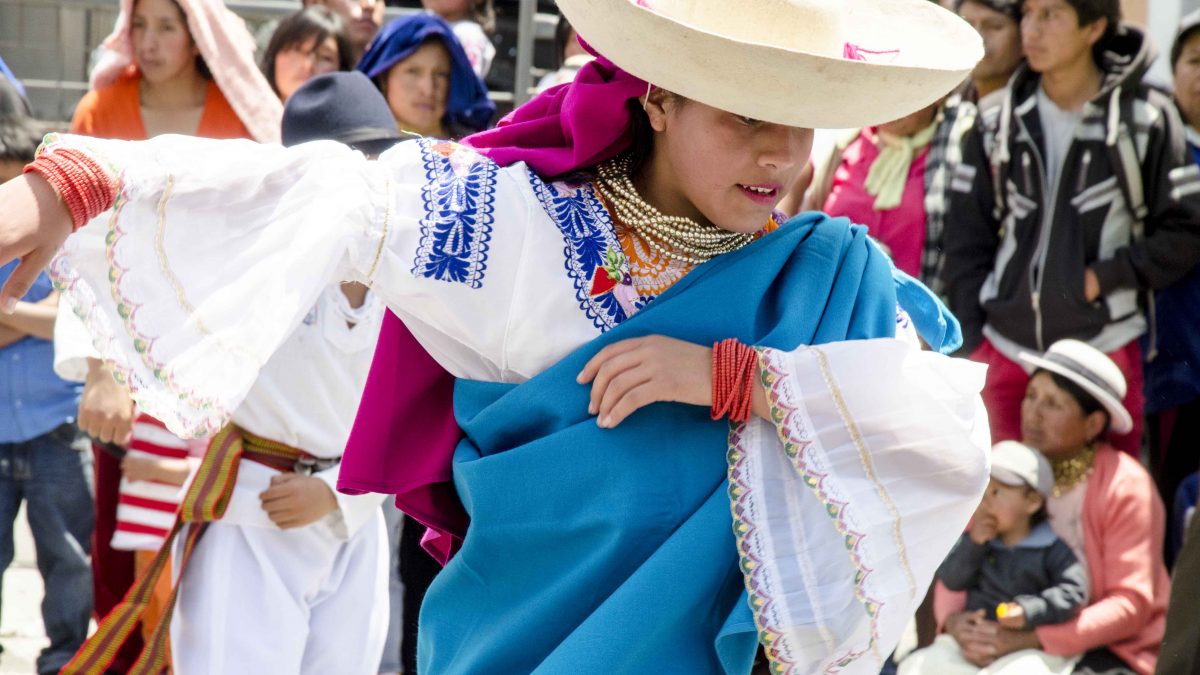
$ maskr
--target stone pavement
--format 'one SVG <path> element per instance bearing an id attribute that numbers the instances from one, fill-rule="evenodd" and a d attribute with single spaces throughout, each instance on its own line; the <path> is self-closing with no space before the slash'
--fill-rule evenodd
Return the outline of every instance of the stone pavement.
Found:
<path id="1" fill-rule="evenodd" d="M 3 576 L 2 606 L 0 606 L 0 644 L 5 649 L 0 658 L 0 675 L 28 675 L 35 672 L 35 660 L 41 649 L 48 644 L 41 619 L 40 606 L 43 595 L 42 581 L 36 566 L 33 542 L 25 516 L 25 511 L 23 506 L 14 525 L 15 545 L 15 559 Z"/>

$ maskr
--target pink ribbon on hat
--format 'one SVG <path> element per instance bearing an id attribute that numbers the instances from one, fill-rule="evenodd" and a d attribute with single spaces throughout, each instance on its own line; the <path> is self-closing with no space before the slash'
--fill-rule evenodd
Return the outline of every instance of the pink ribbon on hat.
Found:
<path id="1" fill-rule="evenodd" d="M 843 57 L 849 60 L 865 62 L 870 61 L 869 57 L 886 55 L 897 56 L 901 53 L 899 49 L 876 51 L 866 49 L 853 43 L 848 42 L 844 44 Z"/>

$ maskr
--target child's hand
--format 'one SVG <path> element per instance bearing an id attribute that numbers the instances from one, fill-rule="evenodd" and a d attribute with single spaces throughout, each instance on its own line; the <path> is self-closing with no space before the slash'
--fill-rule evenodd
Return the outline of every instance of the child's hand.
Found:
<path id="1" fill-rule="evenodd" d="M 975 517 L 968 532 L 970 539 L 977 544 L 984 544 L 997 536 L 996 520 L 992 516 L 977 512 Z"/>
<path id="2" fill-rule="evenodd" d="M 130 481 L 155 481 L 172 485 L 181 486 L 185 484 L 189 475 L 191 465 L 184 459 L 155 458 L 131 455 L 126 455 L 122 460 L 121 467 L 123 476 Z"/>
<path id="3" fill-rule="evenodd" d="M 259 495 L 262 505 L 270 519 L 281 529 L 289 529 L 306 526 L 319 520 L 338 508 L 336 497 L 326 482 L 317 477 L 288 473 L 282 473 L 271 477 L 271 487 Z"/>
<path id="4" fill-rule="evenodd" d="M 1023 609 L 1020 604 L 1013 602 L 1000 603 L 997 607 L 997 618 L 1000 625 L 1006 628 L 1016 630 L 1023 630 L 1026 626 L 1026 617 Z"/>
<path id="5" fill-rule="evenodd" d="M 156 460 L 146 457 L 126 455 L 122 460 L 121 465 L 122 474 L 127 480 L 134 481 L 141 481 L 156 480 L 158 475 Z"/>

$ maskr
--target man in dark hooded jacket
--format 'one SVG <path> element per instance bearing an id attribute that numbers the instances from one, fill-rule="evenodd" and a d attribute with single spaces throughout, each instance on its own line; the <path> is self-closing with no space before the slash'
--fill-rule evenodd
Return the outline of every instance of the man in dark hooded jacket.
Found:
<path id="1" fill-rule="evenodd" d="M 1132 432 L 1112 439 L 1116 446 L 1136 454 L 1140 445 L 1143 403 L 1140 335 L 1153 328 L 1153 309 L 1143 301 L 1147 290 L 1165 287 L 1184 275 L 1200 260 L 1200 169 L 1188 158 L 1182 122 L 1169 97 L 1141 81 L 1154 55 L 1142 32 L 1120 23 L 1119 0 L 1026 0 L 1021 31 L 1027 63 L 1015 73 L 1001 105 L 983 110 L 965 141 L 964 157 L 952 176 L 943 278 L 952 309 L 963 323 L 966 353 L 990 366 L 984 393 L 995 441 L 1020 438 L 1020 407 L 1029 377 L 1016 361 L 1020 351 L 1042 352 L 1058 339 L 1078 338 L 1109 354 L 1123 370 L 1130 387 L 1124 402 L 1136 421 Z M 1036 447 L 1039 439 L 1023 439 Z"/>

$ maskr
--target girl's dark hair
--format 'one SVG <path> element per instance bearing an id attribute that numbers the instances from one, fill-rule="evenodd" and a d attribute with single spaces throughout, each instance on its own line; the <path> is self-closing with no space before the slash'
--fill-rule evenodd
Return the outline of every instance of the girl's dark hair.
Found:
<path id="1" fill-rule="evenodd" d="M 653 152 L 654 144 L 654 132 L 640 98 L 634 98 L 626 102 L 631 118 L 631 142 L 628 152 L 631 162 L 631 175 L 636 176 L 641 172 Z M 683 103 L 688 100 L 682 96 L 666 90 L 662 90 L 663 102 L 670 101 L 677 105 Z"/>
<path id="2" fill-rule="evenodd" d="M 554 39 L 556 64 L 560 69 L 564 64 L 565 59 L 563 55 L 567 47 L 573 31 L 573 28 L 565 16 L 561 16 L 556 26 Z"/>
<path id="3" fill-rule="evenodd" d="M 1099 435 L 1101 437 L 1107 434 L 1111 422 L 1111 418 L 1107 410 L 1100 401 L 1071 379 L 1052 371 L 1044 369 L 1037 369 L 1034 374 L 1045 373 L 1050 376 L 1055 385 L 1066 392 L 1079 404 L 1086 418 L 1093 413 L 1100 412 L 1104 414 L 1105 420 L 1104 428 Z"/>
<path id="4" fill-rule="evenodd" d="M 649 119 L 639 99 L 630 99 L 626 104 L 629 110 L 631 121 L 631 142 L 628 152 L 631 162 L 631 175 L 637 176 L 644 167 L 653 152 L 654 141 L 653 132 Z"/>
<path id="5" fill-rule="evenodd" d="M 286 17 L 275 30 L 261 59 L 260 67 L 276 95 L 280 94 L 276 84 L 275 61 L 279 53 L 314 38 L 318 44 L 330 37 L 334 37 L 338 51 L 338 71 L 349 71 L 353 66 L 352 59 L 352 47 L 349 40 L 344 22 L 340 17 L 324 6 L 314 5 Z"/>
<path id="6" fill-rule="evenodd" d="M 472 0 L 470 14 L 471 19 L 480 25 L 486 34 L 491 35 L 496 31 L 496 18 L 494 6 L 494 0 Z"/>

